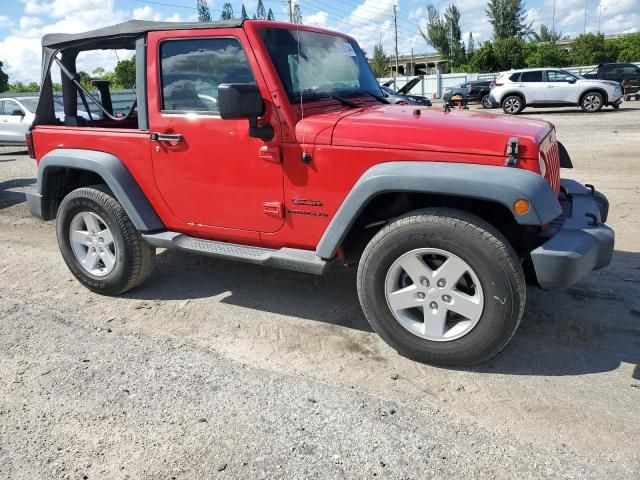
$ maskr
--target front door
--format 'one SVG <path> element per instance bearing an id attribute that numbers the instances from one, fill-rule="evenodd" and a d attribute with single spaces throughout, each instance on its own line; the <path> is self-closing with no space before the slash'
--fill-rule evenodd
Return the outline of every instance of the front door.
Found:
<path id="1" fill-rule="evenodd" d="M 25 112 L 18 103 L 10 99 L 0 100 L 0 143 L 25 143 L 25 137 L 30 125 L 29 121 L 25 121 Z"/>
<path id="2" fill-rule="evenodd" d="M 184 222 L 201 226 L 261 232 L 274 232 L 282 226 L 283 177 L 277 134 L 269 143 L 248 136 L 249 122 L 245 119 L 230 120 L 220 118 L 217 103 L 219 83 L 257 83 L 266 99 L 268 91 L 254 59 L 250 61 L 246 53 L 247 41 L 241 30 L 219 30 L 200 30 L 194 39 L 193 32 L 153 32 L 148 35 L 148 51 L 149 125 L 153 166 L 156 184 L 172 213 Z M 267 115 L 276 115 L 269 106 Z"/>
<path id="3" fill-rule="evenodd" d="M 578 86 L 575 78 L 571 76 L 566 72 L 555 70 L 548 70 L 545 84 L 546 86 L 546 103 L 555 104 L 561 104 L 565 103 L 570 104 L 577 104 L 579 100 L 580 87 Z M 573 79 L 573 83 L 569 81 Z"/>

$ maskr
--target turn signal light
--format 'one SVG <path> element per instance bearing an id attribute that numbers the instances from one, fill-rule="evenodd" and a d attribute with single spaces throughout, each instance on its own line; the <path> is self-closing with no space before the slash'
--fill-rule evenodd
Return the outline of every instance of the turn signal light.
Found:
<path id="1" fill-rule="evenodd" d="M 519 215 L 523 215 L 529 212 L 530 208 L 530 206 L 529 202 L 525 199 L 519 199 L 514 202 L 513 207 L 514 212 Z"/>

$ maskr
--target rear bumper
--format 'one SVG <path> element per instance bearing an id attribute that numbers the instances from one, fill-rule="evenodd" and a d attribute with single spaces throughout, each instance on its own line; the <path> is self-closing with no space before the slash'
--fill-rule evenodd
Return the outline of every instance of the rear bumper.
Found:
<path id="1" fill-rule="evenodd" d="M 489 100 L 490 100 L 493 107 L 496 108 L 500 106 L 499 102 L 496 99 L 492 94 L 489 94 Z"/>
<path id="2" fill-rule="evenodd" d="M 560 225 L 554 225 L 547 231 L 548 239 L 545 243 L 531 252 L 531 257 L 539 284 L 544 289 L 565 288 L 574 285 L 592 271 L 609 265 L 614 247 L 615 234 L 613 230 L 603 223 L 607 220 L 609 204 L 605 196 L 600 193 L 585 187 L 573 180 L 563 179 L 560 186 L 565 194 L 564 204 L 565 214 L 564 222 Z"/>

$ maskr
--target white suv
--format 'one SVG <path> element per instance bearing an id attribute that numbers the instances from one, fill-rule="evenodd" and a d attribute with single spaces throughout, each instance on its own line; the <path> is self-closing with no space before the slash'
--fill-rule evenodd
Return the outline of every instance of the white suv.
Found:
<path id="1" fill-rule="evenodd" d="M 492 87 L 490 95 L 490 99 L 495 106 L 501 106 L 506 114 L 519 114 L 526 106 L 537 107 L 580 106 L 584 112 L 598 112 L 604 105 L 609 105 L 616 109 L 620 106 L 623 93 L 622 87 L 619 83 L 611 81 L 587 79 L 560 69 L 550 68 L 538 69 L 513 70 L 499 74 Z"/>

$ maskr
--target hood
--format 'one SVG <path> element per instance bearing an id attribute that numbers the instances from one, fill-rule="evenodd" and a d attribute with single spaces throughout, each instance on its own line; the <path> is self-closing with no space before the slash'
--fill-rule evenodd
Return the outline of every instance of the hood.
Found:
<path id="1" fill-rule="evenodd" d="M 422 78 L 421 76 L 417 76 L 408 82 L 401 88 L 396 92 L 400 94 L 403 95 L 407 95 L 419 82 Z"/>
<path id="2" fill-rule="evenodd" d="M 504 156 L 509 137 L 518 137 L 520 142 L 520 153 L 522 157 L 537 158 L 537 147 L 553 128 L 548 122 L 485 112 L 462 110 L 452 110 L 448 113 L 436 108 L 417 108 L 413 106 L 380 105 L 360 110 L 354 110 L 338 119 L 331 136 L 331 144 L 338 146 L 373 148 L 399 148 L 405 150 L 439 151 L 452 153 L 457 152 L 468 154 Z M 420 115 L 414 114 L 419 109 Z"/>

